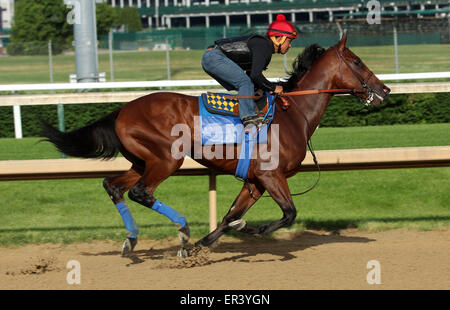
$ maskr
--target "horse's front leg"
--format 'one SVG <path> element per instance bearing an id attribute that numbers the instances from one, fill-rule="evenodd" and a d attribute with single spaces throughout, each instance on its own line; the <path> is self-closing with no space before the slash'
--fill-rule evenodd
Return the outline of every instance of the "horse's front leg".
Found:
<path id="1" fill-rule="evenodd" d="M 295 206 L 292 200 L 291 195 L 286 178 L 279 172 L 275 171 L 265 171 L 257 178 L 281 208 L 284 216 L 279 220 L 271 222 L 270 223 L 258 226 L 250 226 L 246 225 L 239 231 L 255 235 L 262 234 L 268 234 L 282 227 L 286 227 L 291 226 L 295 219 L 297 214 Z"/>
<path id="2" fill-rule="evenodd" d="M 195 246 L 209 246 L 213 243 L 222 235 L 231 229 L 235 229 L 239 230 L 243 229 L 246 224 L 241 218 L 250 208 L 260 198 L 264 192 L 264 188 L 258 184 L 247 183 L 250 186 L 251 192 L 245 183 L 239 194 L 236 198 L 227 214 L 223 219 L 221 223 L 216 229 L 200 240 L 196 242 Z"/>

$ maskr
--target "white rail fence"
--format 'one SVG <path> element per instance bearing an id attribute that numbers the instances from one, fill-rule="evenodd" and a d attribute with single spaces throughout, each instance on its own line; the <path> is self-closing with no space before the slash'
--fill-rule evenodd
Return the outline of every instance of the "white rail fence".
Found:
<path id="1" fill-rule="evenodd" d="M 0 106 L 13 106 L 15 137 L 21 139 L 22 135 L 21 113 L 20 108 L 23 105 L 32 105 L 57 104 L 61 107 L 66 104 L 127 102 L 150 93 L 155 92 L 155 90 L 148 91 L 120 92 L 110 92 L 47 94 L 17 95 L 6 95 L 0 96 Z M 168 89 L 172 87 L 207 87 L 220 86 L 215 80 L 164 80 L 160 81 L 109 82 L 95 83 L 59 83 L 37 84 L 16 84 L 0 85 L 0 92 L 33 91 L 70 90 L 86 91 L 97 89 L 109 89 L 113 90 L 120 89 L 145 88 L 151 88 Z M 391 89 L 393 94 L 407 93 L 450 92 L 450 82 L 399 83 L 386 83 Z M 426 79 L 435 79 L 450 78 L 450 72 L 429 72 L 424 73 L 381 74 L 377 75 L 380 80 L 391 81 Z M 206 90 L 176 90 L 176 92 L 192 95 L 198 95 Z M 269 79 L 273 81 L 279 81 L 279 79 Z"/>
<path id="2" fill-rule="evenodd" d="M 35 90 L 39 91 L 46 90 L 74 90 L 97 89 L 109 89 L 132 88 L 149 88 L 172 87 L 200 87 L 217 86 L 221 85 L 217 81 L 210 79 L 202 79 L 200 80 L 171 80 L 149 81 L 112 82 L 75 83 L 57 83 L 35 84 L 14 84 L 0 85 L 0 92 L 9 91 L 30 91 Z M 427 79 L 433 79 L 450 78 L 450 72 L 427 72 L 423 73 L 411 73 L 389 74 L 378 74 L 376 75 L 380 80 L 387 81 L 412 80 Z M 275 82 L 281 79 L 272 78 L 268 80 Z"/>

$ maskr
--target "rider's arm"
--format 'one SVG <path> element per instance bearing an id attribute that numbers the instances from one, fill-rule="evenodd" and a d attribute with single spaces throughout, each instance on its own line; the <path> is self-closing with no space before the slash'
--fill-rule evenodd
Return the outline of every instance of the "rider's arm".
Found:
<path id="1" fill-rule="evenodd" d="M 262 73 L 270 62 L 272 56 L 273 48 L 270 42 L 262 38 L 256 37 L 249 40 L 248 44 L 249 48 L 252 52 L 252 68 L 250 73 L 250 77 L 254 84 L 259 88 L 270 91 L 274 91 L 276 87 L 276 84 L 271 82 L 264 77 Z"/>

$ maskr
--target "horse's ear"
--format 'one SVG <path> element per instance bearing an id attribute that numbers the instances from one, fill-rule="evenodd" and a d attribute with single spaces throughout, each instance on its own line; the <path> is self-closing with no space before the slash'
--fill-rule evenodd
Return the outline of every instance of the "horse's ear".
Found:
<path id="1" fill-rule="evenodd" d="M 343 51 L 346 45 L 347 39 L 347 32 L 345 32 L 342 37 L 339 43 L 338 48 L 341 51 Z"/>

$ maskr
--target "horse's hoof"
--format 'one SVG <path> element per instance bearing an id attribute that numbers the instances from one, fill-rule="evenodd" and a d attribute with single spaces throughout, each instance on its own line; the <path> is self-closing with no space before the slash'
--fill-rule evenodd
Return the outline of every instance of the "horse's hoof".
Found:
<path id="1" fill-rule="evenodd" d="M 124 256 L 132 252 L 137 243 L 137 238 L 127 238 L 124 242 L 122 248 L 121 255 Z"/>
<path id="2" fill-rule="evenodd" d="M 183 258 L 187 258 L 188 256 L 188 251 L 185 249 L 184 248 L 180 249 L 177 253 L 177 257 Z"/>
<path id="3" fill-rule="evenodd" d="M 178 236 L 182 246 L 184 246 L 189 241 L 190 237 L 190 230 L 188 225 L 186 224 L 185 226 L 179 229 Z"/>
<path id="4" fill-rule="evenodd" d="M 189 248 L 188 253 L 187 253 L 189 257 L 193 256 L 197 256 L 197 254 L 198 254 L 203 251 L 203 250 L 208 248 L 207 246 L 202 244 L 199 242 L 197 242 L 193 247 Z"/>
<path id="5" fill-rule="evenodd" d="M 238 219 L 228 224 L 228 226 L 229 226 L 237 230 L 238 231 L 242 230 L 247 225 L 246 221 L 242 219 Z"/>

